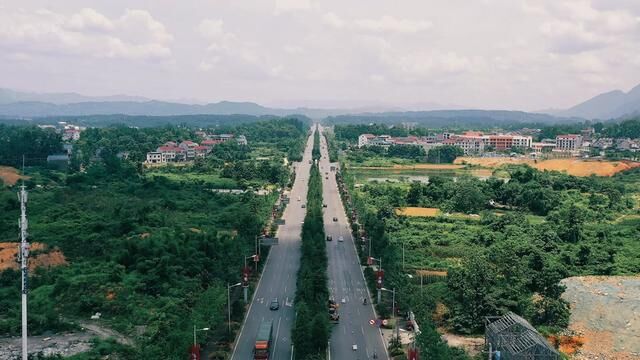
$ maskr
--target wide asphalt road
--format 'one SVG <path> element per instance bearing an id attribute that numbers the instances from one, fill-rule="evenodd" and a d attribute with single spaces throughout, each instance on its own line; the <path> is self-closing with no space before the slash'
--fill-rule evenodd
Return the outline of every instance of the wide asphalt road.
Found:
<path id="1" fill-rule="evenodd" d="M 295 314 L 293 301 L 296 289 L 296 277 L 299 266 L 301 225 L 307 211 L 300 206 L 306 202 L 310 169 L 311 152 L 313 144 L 313 134 L 308 140 L 301 163 L 293 164 L 296 168 L 296 178 L 290 194 L 290 202 L 284 212 L 285 225 L 280 225 L 277 235 L 280 244 L 272 246 L 260 281 L 255 292 L 232 356 L 233 360 L 246 360 L 253 359 L 253 351 L 258 328 L 263 320 L 273 320 L 272 359 L 283 360 L 290 360 L 292 355 L 291 331 L 294 324 Z M 275 297 L 281 305 L 279 310 L 271 311 L 268 306 Z"/>
<path id="2" fill-rule="evenodd" d="M 330 166 L 334 165 L 338 170 L 338 164 L 330 164 L 328 154 L 326 139 L 321 135 L 321 151 L 320 170 L 323 177 L 323 201 L 328 206 L 324 210 L 324 222 L 326 235 L 332 235 L 333 241 L 327 241 L 329 289 L 331 295 L 340 305 L 339 311 L 340 319 L 339 323 L 334 325 L 330 342 L 330 354 L 332 360 L 354 359 L 373 359 L 373 352 L 377 354 L 377 359 L 384 359 L 388 358 L 379 328 L 370 325 L 369 321 L 375 318 L 373 307 L 364 280 L 347 219 L 339 193 L 335 176 L 335 172 L 330 171 Z M 367 305 L 362 305 L 365 297 L 368 301 Z M 357 350 L 353 351 L 353 345 L 357 345 Z M 339 241 L 339 237 L 343 237 L 343 242 Z M 335 216 L 337 221 L 332 221 Z"/>

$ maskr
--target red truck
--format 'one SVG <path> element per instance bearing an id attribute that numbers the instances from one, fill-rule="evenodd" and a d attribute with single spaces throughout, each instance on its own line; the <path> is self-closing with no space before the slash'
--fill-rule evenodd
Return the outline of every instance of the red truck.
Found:
<path id="1" fill-rule="evenodd" d="M 254 360 L 260 360 L 264 359 L 267 360 L 271 358 L 272 327 L 272 321 L 263 321 L 259 327 L 254 349 Z"/>

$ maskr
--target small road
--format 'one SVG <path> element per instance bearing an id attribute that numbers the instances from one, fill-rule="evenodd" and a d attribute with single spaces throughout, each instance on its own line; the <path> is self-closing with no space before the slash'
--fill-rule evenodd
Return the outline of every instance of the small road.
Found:
<path id="1" fill-rule="evenodd" d="M 333 241 L 327 243 L 329 288 L 331 296 L 340 304 L 339 312 L 341 321 L 333 327 L 330 343 L 330 349 L 331 359 L 341 360 L 346 359 L 373 359 L 373 352 L 377 354 L 377 359 L 388 359 L 381 333 L 379 328 L 370 325 L 369 321 L 375 319 L 375 313 L 365 284 L 355 246 L 341 199 L 339 194 L 334 172 L 330 171 L 330 166 L 334 165 L 338 170 L 338 164 L 330 164 L 325 137 L 321 136 L 321 151 L 320 170 L 323 177 L 323 195 L 324 203 L 328 205 L 324 210 L 324 222 L 326 234 L 333 236 Z M 363 305 L 363 298 L 367 298 L 368 305 Z M 353 345 L 357 345 L 357 351 L 352 350 Z M 341 235 L 345 241 L 338 241 Z M 333 221 L 334 216 L 338 221 Z"/>
<path id="2" fill-rule="evenodd" d="M 313 135 L 308 138 L 302 162 L 295 164 L 296 170 L 296 177 L 290 195 L 290 202 L 282 215 L 286 225 L 281 225 L 276 235 L 279 239 L 279 244 L 272 246 L 260 280 L 252 298 L 250 306 L 231 358 L 237 360 L 246 360 L 253 359 L 253 350 L 258 329 L 263 320 L 273 320 L 273 332 L 272 353 L 270 359 L 283 360 L 290 360 L 292 356 L 291 332 L 295 319 L 294 302 L 296 287 L 296 277 L 299 266 L 300 254 L 300 236 L 306 210 L 300 207 L 306 202 L 310 169 L 311 152 L 313 144 Z M 280 304 L 280 309 L 276 311 L 269 310 L 270 302 L 276 297 Z"/>

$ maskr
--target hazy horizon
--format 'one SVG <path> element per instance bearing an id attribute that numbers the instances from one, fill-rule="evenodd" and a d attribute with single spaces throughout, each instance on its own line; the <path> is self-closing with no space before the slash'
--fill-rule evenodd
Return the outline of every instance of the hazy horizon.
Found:
<path id="1" fill-rule="evenodd" d="M 601 93 L 617 89 L 627 91 L 640 81 L 640 43 L 636 42 L 640 27 L 640 3 L 629 0 L 610 3 L 605 0 L 483 0 L 470 4 L 463 0 L 390 3 L 287 0 L 200 3 L 187 0 L 178 6 L 134 1 L 69 1 L 54 4 L 42 0 L 30 0 L 0 6 L 0 87 L 39 93 L 72 92 L 90 96 L 128 95 L 160 100 L 192 102 L 249 101 L 267 106 L 339 108 L 369 107 L 506 109 L 532 111 L 553 108 L 567 108 Z"/>

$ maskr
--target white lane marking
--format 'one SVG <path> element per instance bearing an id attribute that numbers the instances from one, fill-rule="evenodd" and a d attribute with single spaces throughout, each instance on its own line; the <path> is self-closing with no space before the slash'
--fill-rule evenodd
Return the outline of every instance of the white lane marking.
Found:
<path id="1" fill-rule="evenodd" d="M 276 334 L 276 340 L 274 345 L 274 349 L 273 352 L 275 358 L 275 356 L 278 343 L 277 338 L 278 340 L 279 330 L 280 330 L 281 318 L 279 318 L 278 323 Z"/>

